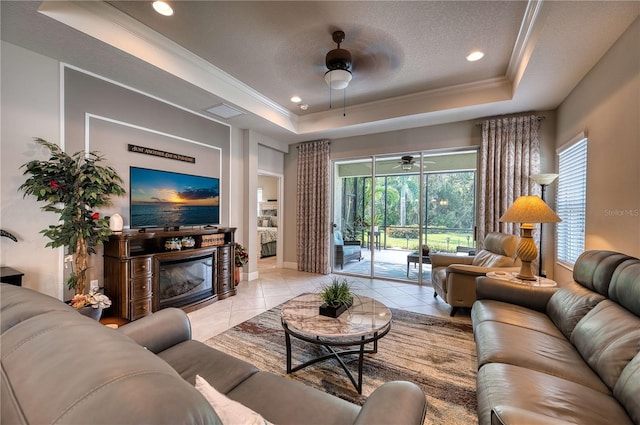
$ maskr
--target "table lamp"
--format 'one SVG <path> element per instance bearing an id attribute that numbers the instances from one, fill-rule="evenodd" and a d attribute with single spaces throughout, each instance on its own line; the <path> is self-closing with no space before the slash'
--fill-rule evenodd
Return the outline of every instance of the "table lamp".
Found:
<path id="1" fill-rule="evenodd" d="M 535 281 L 536 279 L 531 270 L 531 262 L 537 258 L 537 249 L 535 243 L 532 238 L 532 233 L 535 228 L 534 223 L 558 222 L 562 221 L 551 208 L 538 196 L 520 196 L 499 219 L 500 222 L 520 223 L 521 235 L 516 254 L 521 261 L 521 268 L 519 273 L 515 277 L 524 280 Z"/>

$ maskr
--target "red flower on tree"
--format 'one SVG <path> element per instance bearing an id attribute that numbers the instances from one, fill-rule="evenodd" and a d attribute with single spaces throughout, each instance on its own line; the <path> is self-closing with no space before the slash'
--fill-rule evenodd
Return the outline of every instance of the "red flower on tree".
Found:
<path id="1" fill-rule="evenodd" d="M 94 212 L 91 217 L 93 217 L 91 218 L 95 220 L 99 219 L 99 213 L 95 212 Z"/>
<path id="2" fill-rule="evenodd" d="M 61 186 L 57 183 L 55 181 L 51 180 L 50 182 L 50 186 L 56 188 L 60 188 Z"/>

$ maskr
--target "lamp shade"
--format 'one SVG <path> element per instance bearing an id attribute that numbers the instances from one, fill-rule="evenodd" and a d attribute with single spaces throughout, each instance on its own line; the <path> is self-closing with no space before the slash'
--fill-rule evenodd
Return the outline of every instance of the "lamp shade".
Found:
<path id="1" fill-rule="evenodd" d="M 500 222 L 523 223 L 536 223 L 559 222 L 561 221 L 560 217 L 538 196 L 522 196 L 517 199 L 499 219 Z"/>
<path id="2" fill-rule="evenodd" d="M 548 185 L 552 183 L 559 176 L 558 174 L 550 173 L 543 173 L 539 174 L 531 175 L 530 177 L 532 180 L 540 185 Z"/>
<path id="3" fill-rule="evenodd" d="M 332 89 L 339 90 L 345 89 L 348 85 L 352 78 L 352 75 L 350 71 L 341 69 L 334 69 L 326 72 L 324 77 L 326 82 Z"/>

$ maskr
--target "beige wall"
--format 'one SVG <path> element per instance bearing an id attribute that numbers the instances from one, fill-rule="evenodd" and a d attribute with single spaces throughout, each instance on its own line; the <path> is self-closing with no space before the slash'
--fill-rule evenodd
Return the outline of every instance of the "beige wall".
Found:
<path id="1" fill-rule="evenodd" d="M 587 185 L 586 249 L 608 249 L 640 257 L 640 52 L 640 20 L 636 20 L 598 63 L 575 88 L 557 110 L 557 147 L 561 146 L 584 130 L 588 138 Z M 559 281 L 571 280 L 571 271 L 557 265 L 555 274 Z"/>
<path id="2" fill-rule="evenodd" d="M 19 166 L 34 159 L 47 159 L 47 150 L 35 148 L 32 137 L 41 137 L 53 143 L 60 143 L 60 120 L 59 69 L 58 62 L 3 41 L 0 48 L 1 60 L 1 122 L 0 227 L 16 236 L 20 242 L 16 243 L 7 238 L 0 238 L 0 265 L 13 267 L 25 273 L 22 285 L 55 297 L 62 297 L 62 249 L 43 248 L 47 241 L 39 232 L 55 220 L 55 214 L 42 212 L 34 199 L 24 198 L 16 189 L 25 181 Z"/>
<path id="3" fill-rule="evenodd" d="M 278 200 L 278 180 L 277 178 L 265 175 L 258 175 L 258 188 L 262 188 L 263 201 L 272 200 Z"/>

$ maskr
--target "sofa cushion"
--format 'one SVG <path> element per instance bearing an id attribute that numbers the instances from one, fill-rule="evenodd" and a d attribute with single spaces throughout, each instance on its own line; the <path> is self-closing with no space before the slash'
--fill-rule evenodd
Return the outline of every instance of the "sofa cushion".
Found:
<path id="1" fill-rule="evenodd" d="M 640 316 L 640 260 L 636 259 L 630 259 L 621 263 L 612 276 L 611 283 L 609 287 L 609 298 L 614 301 L 623 306 L 628 310 L 638 316 Z"/>
<path id="2" fill-rule="evenodd" d="M 208 401 L 221 419 L 223 424 L 262 425 L 268 425 L 262 416 L 243 405 L 230 399 L 218 391 L 203 378 L 197 374 L 195 384 L 196 388 Z"/>
<path id="3" fill-rule="evenodd" d="M 167 350 L 161 352 L 157 355 L 164 360 L 176 370 L 185 380 L 195 386 L 195 375 L 200 375 L 208 382 L 215 386 L 217 390 L 225 394 L 259 371 L 256 367 L 251 364 L 194 340 L 190 340 L 175 345 Z"/>
<path id="4" fill-rule="evenodd" d="M 608 288 L 615 269 L 624 261 L 633 258 L 623 254 L 610 251 L 600 250 L 584 251 L 578 258 L 574 266 L 573 273 L 574 281 L 587 288 L 597 292 L 603 295 L 608 295 Z"/>
<path id="5" fill-rule="evenodd" d="M 625 407 L 632 419 L 636 424 L 640 423 L 640 397 L 637 395 L 640 394 L 640 353 L 638 353 L 624 369 L 619 378 L 614 389 L 614 395 Z"/>
<path id="6" fill-rule="evenodd" d="M 516 251 L 518 240 L 517 236 L 494 232 L 490 232 L 485 238 L 483 242 L 483 249 L 478 252 L 473 258 L 472 265 L 482 267 L 507 267 L 514 266 L 516 261 Z"/>
<path id="7" fill-rule="evenodd" d="M 258 372 L 243 382 L 226 395 L 255 411 L 260 412 L 265 419 L 277 425 L 289 425 L 310 424 L 326 425 L 349 424 L 354 422 L 360 411 L 360 407 L 324 392 L 292 380 L 266 372 Z"/>
<path id="8" fill-rule="evenodd" d="M 344 245 L 342 249 L 343 249 L 344 257 L 347 257 L 361 252 L 361 248 L 360 245 Z"/>
<path id="9" fill-rule="evenodd" d="M 489 267 L 493 268 L 498 267 L 509 267 L 514 265 L 514 259 L 512 258 L 497 254 L 491 252 L 486 250 L 480 250 L 473 258 L 472 265 L 480 267 Z"/>
<path id="10" fill-rule="evenodd" d="M 577 323 L 593 308 L 600 302 L 606 298 L 603 295 L 588 289 L 572 281 L 561 288 L 552 296 L 547 305 L 547 314 L 564 335 L 566 338 L 570 338 L 573 331 Z"/>
<path id="11" fill-rule="evenodd" d="M 584 359 L 609 387 L 613 390 L 622 371 L 638 352 L 640 345 L 640 319 L 622 307 L 610 300 L 605 300 L 600 303 L 583 318 L 575 327 L 571 340 Z"/>
<path id="12" fill-rule="evenodd" d="M 490 363 L 504 363 L 518 366 L 554 376 L 586 386 L 603 393 L 610 393 L 608 388 L 583 360 L 570 342 L 563 337 L 558 337 L 518 326 L 497 322 L 488 321 L 477 324 L 475 328 L 478 367 L 482 368 Z"/>
<path id="13" fill-rule="evenodd" d="M 526 328 L 551 335 L 560 338 L 564 337 L 562 334 L 546 314 L 514 304 L 488 299 L 486 300 L 480 300 L 474 303 L 472 310 L 472 320 L 475 325 L 485 321 L 494 321 Z"/>
<path id="14" fill-rule="evenodd" d="M 491 419 L 491 409 L 495 406 L 508 406 L 551 418 L 557 418 L 559 423 L 567 422 L 575 424 L 585 424 L 619 425 L 632 423 L 625 410 L 611 394 L 606 394 L 572 381 L 514 365 L 495 363 L 485 365 L 478 371 L 477 382 L 479 424 L 489 424 Z M 530 424 L 525 417 L 511 420 L 510 424 Z M 513 409 L 511 415 L 516 413 Z"/>

